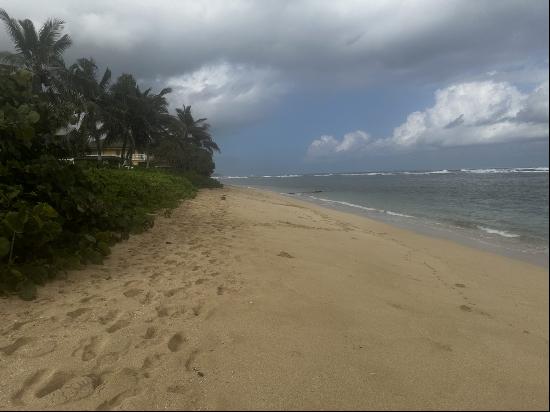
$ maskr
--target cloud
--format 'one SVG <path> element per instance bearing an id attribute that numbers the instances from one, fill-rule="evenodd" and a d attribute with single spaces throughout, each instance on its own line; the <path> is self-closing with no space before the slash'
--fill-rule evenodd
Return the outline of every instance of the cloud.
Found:
<path id="1" fill-rule="evenodd" d="M 548 79 L 529 94 L 522 93 L 514 86 L 506 82 L 483 81 L 456 84 L 435 91 L 435 105 L 425 110 L 411 113 L 404 123 L 395 128 L 391 136 L 379 139 L 371 139 L 366 132 L 358 131 L 344 136 L 341 141 L 326 135 L 314 140 L 307 149 L 307 159 L 354 156 L 369 153 L 410 150 L 425 148 L 450 147 L 548 139 L 549 133 Z"/>
<path id="2" fill-rule="evenodd" d="M 341 141 L 340 141 L 329 135 L 325 135 L 313 141 L 308 148 L 307 153 L 307 158 L 317 158 L 330 157 L 334 155 L 343 154 L 349 155 L 351 153 L 358 155 L 366 149 L 368 148 L 371 143 L 371 137 L 363 131 L 358 130 L 344 135 Z"/>
<path id="3" fill-rule="evenodd" d="M 174 76 L 191 71 L 220 60 L 274 68 L 299 81 L 328 86 L 336 83 L 363 84 L 391 75 L 411 79 L 448 79 L 466 72 L 499 71 L 501 66 L 526 59 L 536 53 L 548 54 L 548 2 L 488 1 L 465 2 L 458 0 L 447 0 L 443 6 L 439 0 L 395 1 L 357 1 L 283 0 L 261 1 L 247 0 L 173 1 L 169 0 L 139 1 L 130 0 L 83 2 L 68 0 L 51 0 L 47 2 L 28 0 L 5 0 L 1 6 L 18 19 L 28 17 L 38 23 L 52 16 L 63 18 L 74 40 L 74 46 L 67 54 L 71 58 L 93 55 L 101 64 L 108 64 L 116 72 L 131 71 L 141 77 Z M 7 39 L 0 39 L 0 49 L 10 46 Z"/>
<path id="4" fill-rule="evenodd" d="M 274 100 L 270 94 L 281 94 L 281 84 L 293 92 L 308 88 L 316 90 L 359 90 L 371 85 L 408 84 L 438 85 L 461 82 L 482 73 L 492 73 L 494 81 L 513 80 L 520 77 L 527 83 L 538 82 L 541 74 L 548 71 L 548 2 L 493 1 L 487 0 L 468 2 L 461 0 L 371 1 L 349 0 L 330 1 L 312 0 L 212 0 L 208 1 L 128 0 L 83 2 L 71 0 L 4 0 L 1 6 L 16 18 L 31 18 L 38 26 L 47 18 L 54 16 L 64 19 L 74 42 L 64 56 L 69 64 L 79 57 L 93 56 L 101 67 L 109 66 L 115 76 L 127 71 L 142 79 L 158 79 L 176 85 L 183 82 L 180 103 L 191 95 L 204 99 L 191 104 L 205 106 L 210 116 L 220 117 L 227 124 L 246 124 L 248 115 L 253 122 L 257 117 L 252 106 L 269 107 Z M 231 86 L 218 87 L 217 83 L 207 86 L 198 97 L 187 84 L 202 73 L 216 74 L 229 72 L 226 84 L 249 90 L 250 95 L 230 91 Z M 232 107 L 214 109 L 215 98 L 205 96 L 215 90 L 222 92 L 219 102 L 230 104 L 237 99 L 242 110 L 231 113 Z M 0 37 L 0 50 L 10 49 L 11 43 L 4 33 Z M 222 110 L 228 110 L 224 120 Z"/>
<path id="5" fill-rule="evenodd" d="M 239 127 L 252 122 L 262 117 L 286 90 L 286 86 L 274 70 L 267 68 L 262 68 L 239 64 L 231 64 L 223 61 L 217 64 L 204 66 L 188 74 L 156 80 L 160 87 L 165 85 L 174 89 L 167 97 L 173 108 L 191 104 L 194 112 L 201 117 L 207 117 L 216 128 L 230 129 Z"/>
<path id="6" fill-rule="evenodd" d="M 518 119 L 529 122 L 545 123 L 549 123 L 549 81 L 546 80 L 528 97 L 525 103 L 525 107 L 518 113 Z"/>

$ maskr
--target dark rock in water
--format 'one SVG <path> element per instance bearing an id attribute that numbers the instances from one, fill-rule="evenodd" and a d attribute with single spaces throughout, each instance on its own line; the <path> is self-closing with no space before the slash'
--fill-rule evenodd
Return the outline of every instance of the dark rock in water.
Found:
<path id="1" fill-rule="evenodd" d="M 221 200 L 226 200 L 226 196 L 224 195 L 222 195 L 221 198 Z"/>

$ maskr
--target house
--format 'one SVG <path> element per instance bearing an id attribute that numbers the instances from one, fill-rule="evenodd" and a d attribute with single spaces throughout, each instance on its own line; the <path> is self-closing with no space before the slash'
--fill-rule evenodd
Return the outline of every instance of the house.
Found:
<path id="1" fill-rule="evenodd" d="M 109 144 L 102 142 L 101 147 L 101 157 L 111 159 L 120 158 L 122 151 L 123 147 L 122 142 L 116 141 Z M 147 155 L 144 153 L 134 153 L 132 156 L 132 164 L 135 166 L 147 162 Z M 89 150 L 89 154 L 86 155 L 86 157 L 97 157 L 97 150 L 95 142 L 96 141 L 90 140 L 88 144 Z"/>
<path id="2" fill-rule="evenodd" d="M 109 144 L 105 144 L 105 134 L 101 138 L 101 157 L 107 159 L 114 160 L 121 157 L 123 146 L 122 142 L 116 141 Z M 90 137 L 88 141 L 86 158 L 97 158 L 97 148 L 94 139 Z M 65 127 L 59 129 L 55 134 L 59 136 L 67 136 L 71 131 L 79 128 L 81 119 L 75 124 L 70 124 Z M 134 153 L 132 156 L 132 165 L 136 166 L 147 161 L 147 155 L 144 153 Z"/>

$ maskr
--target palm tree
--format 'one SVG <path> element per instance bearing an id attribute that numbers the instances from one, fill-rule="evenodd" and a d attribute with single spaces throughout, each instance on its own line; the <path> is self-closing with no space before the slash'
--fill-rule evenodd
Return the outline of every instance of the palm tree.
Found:
<path id="1" fill-rule="evenodd" d="M 107 67 L 100 81 L 98 81 L 97 74 L 97 66 L 92 58 L 81 58 L 69 68 L 69 76 L 72 88 L 76 94 L 76 99 L 79 104 L 78 116 L 79 120 L 79 125 L 75 132 L 82 135 L 87 141 L 89 136 L 95 141 L 97 152 L 98 162 L 101 162 L 101 138 L 104 133 L 102 126 L 103 126 L 108 97 L 108 87 L 111 77 L 111 72 Z"/>
<path id="2" fill-rule="evenodd" d="M 136 142 L 136 148 L 145 152 L 147 160 L 147 168 L 149 165 L 151 148 L 169 133 L 169 129 L 172 119 L 168 111 L 168 102 L 164 96 L 172 91 L 169 87 L 161 90 L 159 94 L 152 94 L 150 88 L 143 92 L 137 87 L 135 106 L 136 113 L 137 115 L 132 125 Z"/>
<path id="3" fill-rule="evenodd" d="M 120 140 L 122 144 L 122 150 L 121 159 L 124 164 L 128 164 L 134 151 L 138 150 L 146 153 L 148 161 L 151 148 L 167 133 L 172 119 L 168 112 L 168 105 L 165 95 L 171 92 L 171 88 L 165 88 L 158 94 L 151 93 L 151 88 L 142 92 L 134 78 L 131 74 L 122 74 L 111 87 L 104 118 L 105 122 L 103 129 L 107 134 L 107 142 L 109 143 Z"/>
<path id="4" fill-rule="evenodd" d="M 62 35 L 64 21 L 55 18 L 47 20 L 37 32 L 32 21 L 28 19 L 18 20 L 11 18 L 5 10 L 0 8 L 0 18 L 4 23 L 15 47 L 15 53 L 1 52 L 0 59 L 12 67 L 21 67 L 30 71 L 33 75 L 33 92 L 40 93 L 53 87 L 58 89 L 62 88 L 61 79 L 61 74 L 65 68 L 62 54 L 73 43 L 68 34 Z"/>
<path id="5" fill-rule="evenodd" d="M 210 125 L 206 122 L 206 118 L 195 120 L 191 113 L 191 106 L 182 105 L 182 109 L 176 109 L 177 127 L 177 132 L 183 142 L 192 144 L 207 151 L 211 156 L 216 151 L 220 151 L 219 147 L 213 140 L 210 130 Z"/>
<path id="6" fill-rule="evenodd" d="M 110 88 L 105 103 L 104 122 L 102 129 L 106 134 L 105 143 L 122 142 L 121 163 L 127 163 L 127 146 L 129 152 L 133 152 L 134 140 L 131 129 L 131 112 L 132 102 L 135 98 L 137 87 L 137 83 L 131 74 L 122 74 Z"/>

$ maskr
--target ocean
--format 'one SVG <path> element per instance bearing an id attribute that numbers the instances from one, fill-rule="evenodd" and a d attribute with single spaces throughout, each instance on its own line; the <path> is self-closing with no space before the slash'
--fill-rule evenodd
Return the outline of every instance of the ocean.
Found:
<path id="1" fill-rule="evenodd" d="M 530 168 L 472 169 L 424 171 L 378 171 L 351 173 L 332 173 L 296 174 L 273 176 L 230 176 L 218 177 L 225 184 L 264 189 L 329 207 L 362 215 L 433 236 L 449 239 L 471 246 L 532 262 L 544 266 L 548 266 L 549 220 L 549 167 Z"/>

